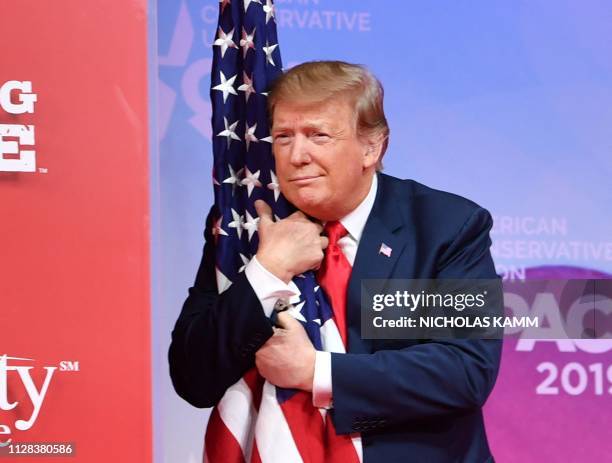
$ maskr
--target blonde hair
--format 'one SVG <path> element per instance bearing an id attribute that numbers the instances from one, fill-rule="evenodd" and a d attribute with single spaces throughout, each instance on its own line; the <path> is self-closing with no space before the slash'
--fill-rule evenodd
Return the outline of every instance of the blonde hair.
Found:
<path id="1" fill-rule="evenodd" d="M 369 139 L 377 138 L 382 144 L 381 154 L 376 169 L 382 171 L 382 158 L 388 145 L 389 129 L 383 107 L 384 90 L 377 78 L 364 66 L 338 61 L 312 61 L 303 63 L 292 68 L 277 78 L 272 85 L 268 97 L 268 108 L 271 120 L 273 116 L 275 105 L 280 101 L 295 101 L 309 103 L 313 103 L 341 97 L 348 98 L 352 104 L 356 115 L 356 130 L 359 137 Z"/>

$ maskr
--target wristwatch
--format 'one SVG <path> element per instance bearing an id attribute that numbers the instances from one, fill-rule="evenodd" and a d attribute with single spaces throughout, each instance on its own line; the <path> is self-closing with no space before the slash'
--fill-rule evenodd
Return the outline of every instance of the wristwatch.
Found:
<path id="1" fill-rule="evenodd" d="M 277 318 L 277 314 L 288 310 L 294 306 L 287 300 L 281 298 L 276 301 L 273 310 L 270 316 L 270 320 L 273 326 L 278 327 Z"/>
<path id="2" fill-rule="evenodd" d="M 287 300 L 282 298 L 279 298 L 276 302 L 273 308 L 276 313 L 286 311 L 293 307 L 291 303 Z"/>

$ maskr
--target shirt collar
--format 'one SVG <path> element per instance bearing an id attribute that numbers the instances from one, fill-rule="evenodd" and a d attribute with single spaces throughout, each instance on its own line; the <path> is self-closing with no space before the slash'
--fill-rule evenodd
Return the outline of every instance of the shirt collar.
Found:
<path id="1" fill-rule="evenodd" d="M 369 215 L 372 209 L 376 197 L 378 180 L 376 175 L 374 173 L 370 189 L 367 195 L 359 205 L 352 211 L 340 220 L 341 223 L 352 237 L 358 242 L 359 242 L 367 221 Z"/>

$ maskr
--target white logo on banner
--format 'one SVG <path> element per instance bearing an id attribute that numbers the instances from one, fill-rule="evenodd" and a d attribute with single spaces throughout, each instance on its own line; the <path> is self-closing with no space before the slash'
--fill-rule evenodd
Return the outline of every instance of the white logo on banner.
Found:
<path id="1" fill-rule="evenodd" d="M 0 421 L 0 448 L 11 444 L 12 424 L 16 430 L 27 431 L 34 425 L 38 417 L 51 382 L 56 370 L 70 372 L 79 371 L 79 363 L 74 361 L 65 361 L 59 362 L 59 366 L 48 366 L 42 367 L 45 371 L 44 379 L 39 389 L 35 384 L 31 374 L 34 367 L 28 364 L 33 359 L 10 357 L 5 354 L 0 356 L 0 411 L 11 411 L 20 405 L 19 401 L 10 402 L 8 394 L 8 388 L 9 378 L 20 380 L 21 385 L 25 391 L 27 399 L 22 400 L 26 409 L 33 408 L 29 419 L 18 419 L 11 423 L 5 424 Z M 10 395 L 21 396 L 21 394 L 14 392 Z M 29 404 L 24 402 L 29 399 Z"/>
<path id="2" fill-rule="evenodd" d="M 36 160 L 34 148 L 35 143 L 35 133 L 33 125 L 5 124 L 0 123 L 0 171 L 13 172 L 34 172 L 36 168 Z M 32 92 L 32 83 L 28 81 L 18 81 L 12 80 L 4 83 L 0 88 L 0 108 L 10 115 L 34 114 L 34 104 L 37 100 L 37 95 Z M 16 92 L 17 102 L 10 96 Z M 5 157 L 5 155 L 13 155 L 17 157 Z"/>

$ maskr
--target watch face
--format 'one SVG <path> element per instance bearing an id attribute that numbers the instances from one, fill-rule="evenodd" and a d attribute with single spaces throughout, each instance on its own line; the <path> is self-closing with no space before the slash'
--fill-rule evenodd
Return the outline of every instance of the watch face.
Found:
<path id="1" fill-rule="evenodd" d="M 291 305 L 287 300 L 283 299 L 278 299 L 275 304 L 273 308 L 275 312 L 280 312 L 287 311 L 291 306 Z"/>

